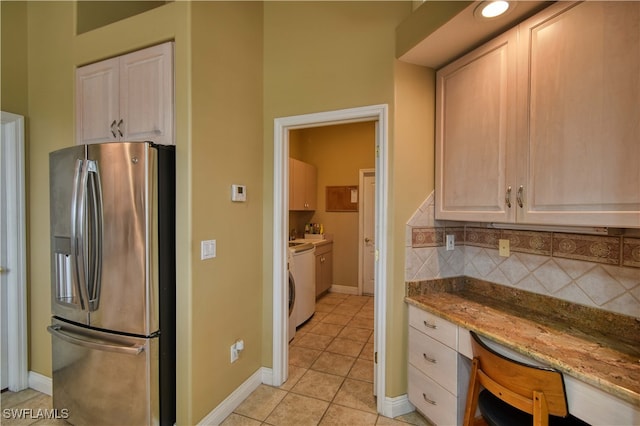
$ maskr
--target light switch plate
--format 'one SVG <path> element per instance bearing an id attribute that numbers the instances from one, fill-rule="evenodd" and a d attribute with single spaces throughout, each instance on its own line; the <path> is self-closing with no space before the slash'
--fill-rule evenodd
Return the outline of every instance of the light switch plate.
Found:
<path id="1" fill-rule="evenodd" d="M 216 240 L 205 240 L 201 241 L 201 260 L 209 259 L 211 258 L 215 258 L 216 256 Z"/>

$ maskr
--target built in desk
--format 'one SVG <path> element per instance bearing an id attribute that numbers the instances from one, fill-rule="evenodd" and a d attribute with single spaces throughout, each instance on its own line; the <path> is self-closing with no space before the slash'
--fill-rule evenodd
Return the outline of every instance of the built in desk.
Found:
<path id="1" fill-rule="evenodd" d="M 566 301 L 466 277 L 451 278 L 407 283 L 405 300 L 409 304 L 459 326 L 459 353 L 471 358 L 465 338 L 469 330 L 494 343 L 503 348 L 505 355 L 521 356 L 536 363 L 556 368 L 563 373 L 570 413 L 592 424 L 613 425 L 640 425 L 640 319 L 571 303 Z"/>

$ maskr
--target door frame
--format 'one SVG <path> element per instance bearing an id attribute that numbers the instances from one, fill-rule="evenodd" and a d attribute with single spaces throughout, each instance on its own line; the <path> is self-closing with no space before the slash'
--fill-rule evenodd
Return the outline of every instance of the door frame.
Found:
<path id="1" fill-rule="evenodd" d="M 25 203 L 25 151 L 24 116 L 1 111 L 1 127 L 7 138 L 3 140 L 4 155 L 2 157 L 3 162 L 0 166 L 6 171 L 8 178 L 16 185 L 7 185 L 6 189 L 7 203 L 7 220 L 8 228 L 17 230 L 17 233 L 9 233 L 7 240 L 8 255 L 7 266 L 12 272 L 8 277 L 8 307 L 7 311 L 8 323 L 8 387 L 10 391 L 19 391 L 28 388 L 27 343 L 27 310 L 26 271 L 26 226 Z"/>
<path id="2" fill-rule="evenodd" d="M 368 168 L 359 170 L 359 182 L 358 215 L 358 295 L 362 295 L 364 286 L 364 258 L 365 254 L 364 235 L 364 211 L 363 192 L 365 176 L 371 176 L 376 177 L 376 170 Z"/>
<path id="3" fill-rule="evenodd" d="M 274 119 L 274 157 L 273 266 L 273 334 L 272 385 L 279 386 L 288 378 L 288 350 L 287 327 L 288 316 L 287 303 L 287 274 L 286 256 L 288 236 L 288 184 L 289 130 L 357 122 L 375 121 L 375 146 L 376 152 L 375 161 L 376 177 L 375 226 L 377 258 L 375 269 L 375 310 L 374 351 L 378 360 L 375 365 L 377 381 L 374 392 L 377 396 L 377 411 L 383 414 L 385 405 L 386 386 L 385 375 L 386 319 L 387 231 L 388 169 L 388 104 L 368 106 L 278 118 Z"/>

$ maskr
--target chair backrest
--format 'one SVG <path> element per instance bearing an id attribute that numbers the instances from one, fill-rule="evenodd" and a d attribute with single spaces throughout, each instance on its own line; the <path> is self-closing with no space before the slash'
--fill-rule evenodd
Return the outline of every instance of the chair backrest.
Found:
<path id="1" fill-rule="evenodd" d="M 510 404 L 530 414 L 534 414 L 533 402 L 534 394 L 538 395 L 542 394 L 547 406 L 542 409 L 552 415 L 564 417 L 568 415 L 568 409 L 565 390 L 562 375 L 559 371 L 553 369 L 529 365 L 507 358 L 491 349 L 479 339 L 475 333 L 471 331 L 473 354 L 478 366 L 478 381 L 488 390 L 497 397 Z"/>

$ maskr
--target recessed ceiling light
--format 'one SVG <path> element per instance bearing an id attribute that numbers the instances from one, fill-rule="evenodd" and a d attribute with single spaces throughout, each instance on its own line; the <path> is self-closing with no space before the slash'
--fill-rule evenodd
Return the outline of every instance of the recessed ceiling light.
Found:
<path id="1" fill-rule="evenodd" d="M 511 6 L 509 2 L 504 0 L 498 0 L 496 1 L 485 1 L 481 2 L 475 10 L 474 13 L 477 17 L 481 18 L 490 19 L 495 18 L 507 12 Z"/>

